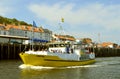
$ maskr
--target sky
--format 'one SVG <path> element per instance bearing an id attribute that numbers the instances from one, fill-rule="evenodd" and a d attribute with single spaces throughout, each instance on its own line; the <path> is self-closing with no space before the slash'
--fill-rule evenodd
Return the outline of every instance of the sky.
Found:
<path id="1" fill-rule="evenodd" d="M 120 30 L 120 0 L 0 0 L 0 16 L 3 16 L 9 18 L 15 18 L 19 20 L 24 21 L 30 24 L 32 24 L 33 21 L 35 21 L 37 26 L 39 27 L 43 26 L 42 27 L 50 30 L 54 32 L 52 33 L 61 33 L 60 31 L 62 30 L 64 34 L 68 34 L 73 36 L 76 38 L 91 38 L 93 42 L 111 42 L 115 43 L 120 44 L 120 36 L 119 38 Z M 64 18 L 64 22 L 61 22 L 61 18 Z M 61 30 L 60 27 L 60 26 L 62 26 Z"/>

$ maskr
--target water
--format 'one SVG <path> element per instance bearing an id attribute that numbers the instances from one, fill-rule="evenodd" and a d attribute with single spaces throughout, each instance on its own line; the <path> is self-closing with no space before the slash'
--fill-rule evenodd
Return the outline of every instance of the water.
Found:
<path id="1" fill-rule="evenodd" d="M 48 67 L 34 66 L 27 66 L 23 64 L 22 64 L 21 60 L 8 60 L 0 61 L 0 79 L 120 79 L 120 57 L 109 57 L 105 58 L 96 58 L 96 62 L 97 61 L 95 64 L 83 66 L 64 67 L 57 68 L 56 66 L 56 68 L 52 67 Z"/>

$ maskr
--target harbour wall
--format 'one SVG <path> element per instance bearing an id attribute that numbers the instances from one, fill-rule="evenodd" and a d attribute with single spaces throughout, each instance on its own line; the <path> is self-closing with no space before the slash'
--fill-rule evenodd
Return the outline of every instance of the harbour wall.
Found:
<path id="1" fill-rule="evenodd" d="M 0 44 L 0 60 L 2 60 L 6 59 L 4 60 L 9 59 L 20 59 L 19 54 L 20 52 L 24 51 L 26 47 L 30 47 L 28 45 L 16 44 Z M 94 51 L 97 58 L 98 57 L 109 57 L 120 56 L 120 49 L 112 48 L 90 48 L 90 50 Z M 35 45 L 34 47 L 37 48 L 35 47 L 40 48 L 43 46 L 39 45 Z"/>
<path id="2" fill-rule="evenodd" d="M 96 57 L 111 57 L 120 56 L 120 48 L 94 48 L 95 53 Z"/>

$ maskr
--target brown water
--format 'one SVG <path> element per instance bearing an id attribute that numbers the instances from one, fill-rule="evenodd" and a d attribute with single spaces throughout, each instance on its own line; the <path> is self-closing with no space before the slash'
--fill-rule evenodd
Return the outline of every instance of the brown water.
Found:
<path id="1" fill-rule="evenodd" d="M 32 66 L 26 66 L 22 64 L 21 60 L 5 60 L 0 61 L 0 79 L 120 79 L 120 57 L 109 57 L 105 58 L 96 58 L 96 62 L 97 61 L 95 64 L 83 66 L 64 67 L 57 68 L 49 67 Z"/>

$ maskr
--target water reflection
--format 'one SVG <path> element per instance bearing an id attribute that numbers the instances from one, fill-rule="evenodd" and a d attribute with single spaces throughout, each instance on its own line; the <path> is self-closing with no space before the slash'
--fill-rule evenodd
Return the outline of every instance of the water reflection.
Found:
<path id="1" fill-rule="evenodd" d="M 91 65 L 80 66 L 66 67 L 55 68 L 53 67 L 48 67 L 32 66 L 27 66 L 21 65 L 23 62 L 19 60 L 13 60 L 9 61 L 11 60 L 0 61 L 0 79 L 120 79 L 120 57 L 108 57 L 106 58 L 96 58 L 96 63 Z"/>
<path id="2" fill-rule="evenodd" d="M 21 71 L 21 75 L 20 79 L 120 79 L 119 72 L 120 74 L 120 60 L 119 56 L 118 58 L 110 57 L 112 58 L 97 58 L 97 62 L 95 64 L 82 66 L 78 66 L 62 67 L 57 68 L 52 67 L 48 67 L 34 66 L 27 66 L 27 67 L 24 65 L 22 65 L 21 69 L 20 67 Z"/>
<path id="3" fill-rule="evenodd" d="M 56 66 L 56 68 L 44 67 L 35 67 L 37 68 L 33 67 L 30 67 L 26 68 L 26 67 L 21 69 L 21 76 L 22 78 L 20 79 L 37 79 L 35 78 L 44 79 L 57 79 L 55 78 L 64 79 L 81 79 L 79 78 L 83 79 L 81 78 L 86 79 L 87 79 L 86 73 L 87 74 L 89 74 L 90 70 L 89 71 L 89 67 L 94 67 L 94 65 L 90 65 L 86 66 L 80 66 L 66 67 L 61 67 L 57 68 Z"/>

